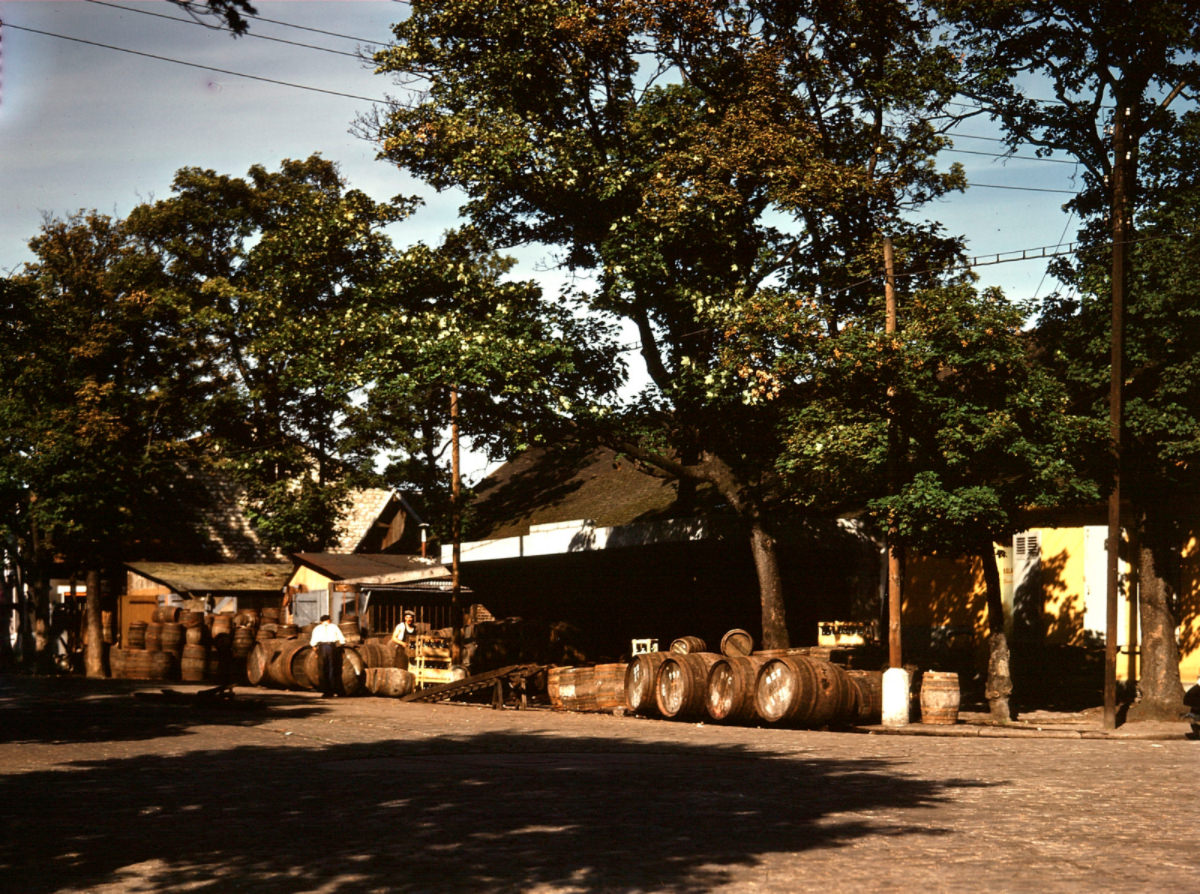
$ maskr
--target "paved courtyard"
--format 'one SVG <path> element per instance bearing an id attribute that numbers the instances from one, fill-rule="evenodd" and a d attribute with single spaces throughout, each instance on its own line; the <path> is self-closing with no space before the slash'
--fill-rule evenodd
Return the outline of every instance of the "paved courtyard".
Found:
<path id="1" fill-rule="evenodd" d="M 162 685 L 0 676 L 0 892 L 394 892 L 1193 891 L 1200 885 L 1200 741 L 899 736 L 726 727 L 609 716 L 412 704 L 373 698 L 323 700 L 311 694 L 240 689 L 231 707 L 204 707 L 158 698 Z"/>

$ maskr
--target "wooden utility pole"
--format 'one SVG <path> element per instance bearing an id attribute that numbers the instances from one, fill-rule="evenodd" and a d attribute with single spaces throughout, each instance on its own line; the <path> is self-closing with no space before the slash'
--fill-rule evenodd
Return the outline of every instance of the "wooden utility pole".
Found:
<path id="1" fill-rule="evenodd" d="M 901 614 L 902 608 L 902 582 L 898 527 L 894 509 L 889 514 L 887 539 L 888 549 L 888 621 L 889 667 L 902 668 Z M 893 337 L 897 328 L 897 313 L 894 271 L 894 250 L 890 237 L 885 237 L 883 244 L 885 268 L 886 334 Z M 888 387 L 888 469 L 889 491 L 893 496 L 897 492 L 899 479 L 898 435 L 895 416 L 895 405 L 896 389 L 894 385 Z"/>
<path id="2" fill-rule="evenodd" d="M 1128 239 L 1128 163 L 1127 120 L 1131 110 L 1120 102 L 1114 116 L 1113 132 L 1112 199 L 1112 293 L 1110 399 L 1110 446 L 1114 462 L 1113 485 L 1108 502 L 1106 635 L 1103 720 L 1105 728 L 1112 729 L 1116 727 L 1116 676 L 1120 581 L 1119 560 L 1121 537 L 1121 465 L 1122 459 L 1124 310 L 1126 278 L 1126 243 Z"/>
<path id="3" fill-rule="evenodd" d="M 451 662 L 456 665 L 461 664 L 462 652 L 462 621 L 460 571 L 461 527 L 462 516 L 461 507 L 461 484 L 458 392 L 456 385 L 451 388 L 450 401 L 452 480 L 451 484 L 452 496 L 452 583 L 451 606 L 452 639 L 451 648 Z"/>

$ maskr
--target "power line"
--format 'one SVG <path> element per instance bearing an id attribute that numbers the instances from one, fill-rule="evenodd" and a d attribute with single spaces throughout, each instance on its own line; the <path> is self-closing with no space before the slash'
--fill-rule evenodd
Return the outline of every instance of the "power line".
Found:
<path id="1" fill-rule="evenodd" d="M 232 33 L 230 29 L 221 25 L 210 24 L 193 19 L 185 19 L 143 9 L 139 9 L 101 0 L 86 0 L 86 2 L 127 12 L 151 16 L 183 24 L 201 27 L 211 30 Z M 247 32 L 245 36 L 335 54 L 342 55 L 361 60 L 361 56 L 357 53 L 288 40 L 255 33 Z"/>
<path id="2" fill-rule="evenodd" d="M 961 154 L 968 154 L 1006 159 L 1029 160 L 1033 161 L 1071 165 L 1079 165 L 1077 161 L 1069 159 L 1060 159 L 1047 157 L 1020 155 L 951 148 L 947 148 L 940 151 Z"/>
<path id="3" fill-rule="evenodd" d="M 84 39 L 17 25 L 4 21 L 4 27 L 79 43 L 194 68 L 298 89 L 373 103 L 387 103 L 384 99 L 369 97 L 300 84 L 186 61 L 174 58 L 120 47 Z"/>
<path id="4" fill-rule="evenodd" d="M 1072 190 L 1050 188 L 989 184 L 973 182 L 969 182 L 967 187 L 977 187 L 1007 190 L 1028 191 L 1074 195 L 1079 195 L 1078 191 Z"/>
<path id="5" fill-rule="evenodd" d="M 273 19 L 258 15 L 242 12 L 243 17 L 304 31 L 352 40 L 362 43 L 376 44 L 380 43 L 379 41 L 306 26 L 296 24 Z"/>

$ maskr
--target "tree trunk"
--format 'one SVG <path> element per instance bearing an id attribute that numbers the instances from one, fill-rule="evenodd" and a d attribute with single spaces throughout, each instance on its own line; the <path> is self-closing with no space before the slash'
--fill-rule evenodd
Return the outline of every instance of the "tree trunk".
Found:
<path id="1" fill-rule="evenodd" d="M 1000 576 L 996 561 L 995 549 L 989 538 L 979 550 L 978 555 L 982 563 L 985 585 L 988 625 L 988 667 L 985 694 L 993 719 L 1003 722 L 1012 720 L 1009 700 L 1013 689 L 1010 665 L 1010 655 L 1005 628 Z"/>
<path id="2" fill-rule="evenodd" d="M 1179 669 L 1180 656 L 1176 636 L 1176 624 L 1170 605 L 1171 587 L 1161 574 L 1152 549 L 1143 545 L 1138 554 L 1138 568 L 1141 639 L 1140 699 L 1129 709 L 1127 720 L 1177 720 L 1188 711 L 1183 702 L 1183 689 Z"/>
<path id="3" fill-rule="evenodd" d="M 94 569 L 88 571 L 86 578 L 85 615 L 86 642 L 85 649 L 85 675 L 90 678 L 104 678 L 103 659 L 103 640 L 101 614 L 100 573 Z"/>
<path id="4" fill-rule="evenodd" d="M 760 520 L 751 521 L 751 547 L 757 574 L 760 592 L 763 649 L 787 649 L 790 644 L 787 628 L 783 594 L 782 578 L 779 567 L 777 541 L 766 529 Z"/>
<path id="5" fill-rule="evenodd" d="M 14 582 L 3 571 L 4 563 L 0 561 L 0 671 L 8 670 L 15 663 L 15 659 L 10 632 L 12 623 L 12 618 L 17 602 Z M 5 557 L 6 553 L 0 549 L 0 557 Z"/>

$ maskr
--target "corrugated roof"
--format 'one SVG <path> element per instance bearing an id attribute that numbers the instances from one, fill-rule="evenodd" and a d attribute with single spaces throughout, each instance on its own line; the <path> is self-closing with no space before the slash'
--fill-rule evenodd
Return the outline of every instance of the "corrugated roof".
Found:
<path id="1" fill-rule="evenodd" d="M 476 487 L 467 540 L 496 539 L 527 534 L 531 526 L 586 519 L 600 526 L 613 526 L 677 515 L 694 515 L 696 506 L 680 507 L 678 482 L 661 479 L 640 471 L 634 463 L 605 448 L 588 449 L 571 446 L 531 449 L 495 471 Z"/>
<path id="2" fill-rule="evenodd" d="M 281 591 L 292 571 L 291 563 L 238 563 L 202 565 L 162 562 L 125 563 L 127 569 L 181 594 L 203 595 L 208 593 L 273 592 Z"/>

